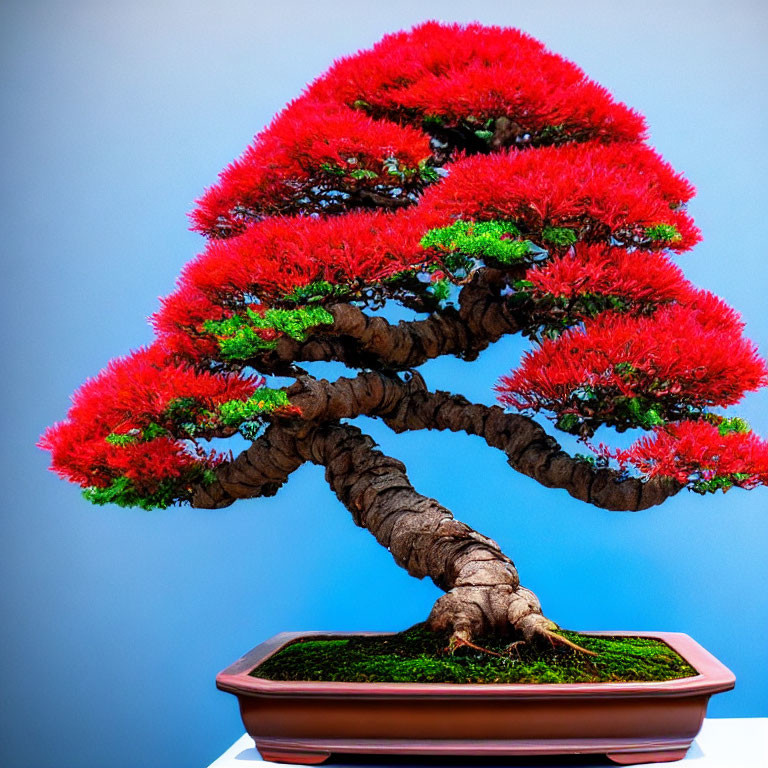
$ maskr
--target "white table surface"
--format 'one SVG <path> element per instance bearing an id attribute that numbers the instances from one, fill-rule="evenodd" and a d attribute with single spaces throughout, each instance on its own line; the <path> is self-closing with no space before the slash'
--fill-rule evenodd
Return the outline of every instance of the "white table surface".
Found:
<path id="1" fill-rule="evenodd" d="M 710 768 L 768 768 L 768 718 L 741 718 L 737 719 L 705 719 L 702 729 L 683 760 L 669 763 L 641 764 L 653 768 L 671 767 Z M 208 768 L 254 768 L 258 766 L 275 766 L 279 764 L 262 760 L 251 739 L 246 733 L 212 764 Z M 516 760 L 509 762 L 516 768 L 525 768 L 530 765 L 540 768 L 573 768 L 573 764 L 558 762 L 556 758 L 551 762 L 542 763 L 540 759 L 530 764 Z M 598 755 L 595 763 L 578 763 L 579 768 L 605 768 L 610 764 Z M 391 764 L 403 768 L 420 765 L 416 759 L 399 758 Z M 459 768 L 472 765 L 472 760 L 465 762 L 451 761 L 451 768 Z M 497 767 L 504 766 L 503 757 L 484 764 Z M 440 768 L 439 758 L 429 758 L 429 768 Z M 383 759 L 377 763 L 378 768 L 386 768 L 387 763 Z M 330 761 L 322 765 L 331 768 L 335 764 Z"/>

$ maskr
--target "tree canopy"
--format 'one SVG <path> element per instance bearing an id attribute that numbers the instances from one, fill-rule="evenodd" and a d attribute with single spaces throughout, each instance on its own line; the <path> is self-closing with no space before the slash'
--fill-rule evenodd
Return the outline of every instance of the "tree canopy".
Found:
<path id="1" fill-rule="evenodd" d="M 694 187 L 648 146 L 645 121 L 569 62 L 518 30 L 431 22 L 385 37 L 370 49 L 339 60 L 280 113 L 200 198 L 191 216 L 194 229 L 209 238 L 152 319 L 157 341 L 115 361 L 78 390 L 65 420 L 50 427 L 40 440 L 59 475 L 82 486 L 92 502 L 162 508 L 177 501 L 219 506 L 239 497 L 273 494 L 300 460 L 272 451 L 267 425 L 328 424 L 363 414 L 382 416 L 394 429 L 433 428 L 469 431 L 508 453 L 513 468 L 608 509 L 655 505 L 684 486 L 700 492 L 768 484 L 768 447 L 743 420 L 720 412 L 768 382 L 768 368 L 744 333 L 738 313 L 713 294 L 693 286 L 671 259 L 694 248 L 701 235 L 685 209 Z M 471 361 L 487 346 L 510 332 L 525 334 L 533 345 L 516 370 L 501 373 L 495 387 L 502 405 L 521 414 L 477 409 L 457 395 L 429 392 L 414 369 L 445 353 Z M 587 442 L 595 456 L 569 457 L 529 416 L 540 411 L 558 428 Z M 649 432 L 626 451 L 588 442 L 600 425 Z M 333 359 L 361 372 L 356 378 L 330 383 L 310 377 L 300 363 Z M 239 433 L 255 443 L 237 459 L 210 448 L 206 441 Z M 371 311 L 395 301 L 414 312 L 414 319 L 393 325 Z M 262 475 L 247 488 L 232 475 L 245 463 Z M 289 388 L 269 388 L 267 376 L 291 375 L 297 382 Z"/>

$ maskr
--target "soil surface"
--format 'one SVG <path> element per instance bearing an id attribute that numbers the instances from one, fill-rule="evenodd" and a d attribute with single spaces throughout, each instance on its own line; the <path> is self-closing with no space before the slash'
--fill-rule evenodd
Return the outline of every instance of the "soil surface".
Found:
<path id="1" fill-rule="evenodd" d="M 448 636 L 430 632 L 421 624 L 395 635 L 303 638 L 290 644 L 266 660 L 252 672 L 253 676 L 275 680 L 361 682 L 526 683 L 647 682 L 668 680 L 692 676 L 698 673 L 663 641 L 642 637 L 591 636 L 563 630 L 559 634 L 597 655 L 591 656 L 564 646 L 517 644 L 510 647 L 509 641 L 496 638 L 479 638 L 476 643 L 492 653 L 465 648 L 448 651 Z"/>

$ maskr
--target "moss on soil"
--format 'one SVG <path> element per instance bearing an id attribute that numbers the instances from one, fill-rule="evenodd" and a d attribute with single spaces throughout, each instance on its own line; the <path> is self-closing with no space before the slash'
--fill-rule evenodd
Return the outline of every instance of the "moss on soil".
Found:
<path id="1" fill-rule="evenodd" d="M 642 637 L 589 636 L 562 630 L 561 635 L 599 655 L 589 656 L 566 647 L 557 647 L 521 645 L 502 658 L 463 647 L 452 654 L 446 652 L 447 636 L 430 632 L 422 625 L 417 625 L 394 636 L 334 638 L 318 637 L 295 641 L 265 661 L 250 674 L 257 677 L 280 680 L 367 682 L 515 683 L 557 683 L 639 681 L 659 681 L 687 677 L 698 673 L 663 641 Z M 502 653 L 508 642 L 492 638 L 478 638 L 478 645 Z"/>

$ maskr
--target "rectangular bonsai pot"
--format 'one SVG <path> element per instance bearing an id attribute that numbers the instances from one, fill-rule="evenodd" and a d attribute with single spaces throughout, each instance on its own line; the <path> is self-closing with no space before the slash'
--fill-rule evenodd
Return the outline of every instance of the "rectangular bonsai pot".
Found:
<path id="1" fill-rule="evenodd" d="M 681 760 L 700 729 L 710 695 L 734 688 L 735 675 L 686 634 L 665 632 L 589 632 L 594 635 L 651 637 L 665 642 L 698 672 L 695 676 L 662 682 L 543 684 L 356 683 L 266 680 L 250 674 L 259 664 L 286 645 L 303 638 L 359 636 L 391 633 L 286 632 L 275 636 L 255 648 L 216 677 L 217 688 L 237 695 L 244 725 L 265 760 L 298 764 L 320 764 L 334 754 L 511 756 L 603 753 L 619 764 Z"/>

